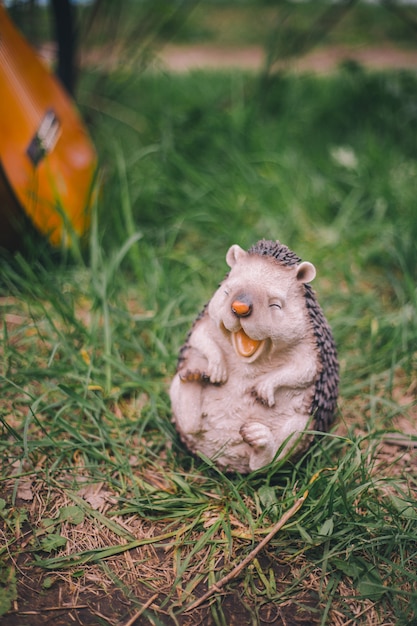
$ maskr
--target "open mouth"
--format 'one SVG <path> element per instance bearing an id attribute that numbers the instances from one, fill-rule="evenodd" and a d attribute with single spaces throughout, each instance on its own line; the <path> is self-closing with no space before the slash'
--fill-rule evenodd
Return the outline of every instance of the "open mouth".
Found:
<path id="1" fill-rule="evenodd" d="M 249 337 L 241 327 L 238 331 L 232 333 L 232 341 L 234 348 L 238 355 L 247 358 L 253 356 L 257 351 L 263 342 L 262 340 L 255 340 Z"/>

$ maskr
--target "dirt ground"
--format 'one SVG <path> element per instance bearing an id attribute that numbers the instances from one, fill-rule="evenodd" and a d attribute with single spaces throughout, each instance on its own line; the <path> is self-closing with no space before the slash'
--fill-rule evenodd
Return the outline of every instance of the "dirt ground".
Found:
<path id="1" fill-rule="evenodd" d="M 355 47 L 339 46 L 334 46 L 330 48 L 317 48 L 305 56 L 276 64 L 276 69 L 285 68 L 300 72 L 326 73 L 332 71 L 342 62 L 348 60 L 353 60 L 367 67 L 374 69 L 396 68 L 401 69 L 417 69 L 417 50 L 409 50 L 396 48 L 391 45 L 383 45 L 370 48 L 359 46 Z M 214 47 L 209 45 L 182 46 L 166 45 L 158 53 L 157 60 L 163 67 L 172 72 L 182 72 L 195 69 L 225 69 L 233 67 L 247 69 L 256 71 L 262 69 L 265 62 L 264 48 L 257 46 L 247 47 L 242 49 Z"/>
<path id="2" fill-rule="evenodd" d="M 174 617 L 163 605 L 168 598 L 168 605 L 175 604 L 175 595 L 169 599 L 167 593 L 169 586 L 154 595 L 147 585 L 140 582 L 140 563 L 144 563 L 144 554 L 134 549 L 132 558 L 138 562 L 138 578 L 129 589 L 111 585 L 95 566 L 96 575 L 91 571 L 91 580 L 86 583 L 77 579 L 77 572 L 66 574 L 53 573 L 54 582 L 51 587 L 44 585 L 50 574 L 33 565 L 32 557 L 28 553 L 19 555 L 15 563 L 17 578 L 17 598 L 11 611 L 0 617 L 0 626 L 67 626 L 71 624 L 82 626 L 147 626 L 157 624 L 167 626 L 216 626 L 208 603 L 189 612 L 179 613 Z M 260 626 L 316 626 L 320 621 L 319 599 L 316 590 L 307 588 L 279 605 L 267 599 L 257 609 L 256 623 Z M 237 581 L 233 592 L 218 594 L 228 626 L 241 626 L 254 623 L 254 609 L 242 582 Z M 291 574 L 289 566 L 279 561 L 279 557 L 268 549 L 259 558 L 263 567 L 272 568 L 279 587 L 283 589 Z M 206 584 L 202 583 L 194 590 L 197 597 L 206 592 Z M 167 567 L 166 556 L 162 551 L 160 555 L 159 568 Z M 25 502 L 19 501 L 17 505 L 22 506 Z M 254 576 L 255 583 L 262 585 Z M 167 584 L 169 576 L 167 571 Z"/>
<path id="3" fill-rule="evenodd" d="M 0 618 L 0 626 L 66 626 L 73 624 L 80 626 L 149 626 L 156 623 L 151 617 L 156 615 L 152 609 L 157 606 L 151 602 L 148 611 L 135 610 L 133 606 L 129 607 L 125 595 L 116 589 L 107 591 L 102 590 L 98 593 L 81 593 L 76 603 L 62 601 L 62 594 L 58 591 L 45 593 L 43 601 L 33 603 L 33 591 L 31 601 L 25 606 L 21 601 L 19 612 L 8 614 Z M 259 613 L 258 626 L 315 626 L 320 623 L 318 608 L 313 605 L 319 602 L 306 596 L 284 606 L 276 606 L 273 602 L 265 603 Z M 228 626 L 242 626 L 253 623 L 253 616 L 245 609 L 237 592 L 223 599 L 222 607 Z M 196 609 L 189 615 L 179 615 L 174 619 L 158 612 L 158 622 L 168 626 L 215 626 L 216 622 L 210 614 L 210 609 Z"/>
<path id="4" fill-rule="evenodd" d="M 388 43 L 374 47 L 352 46 L 334 46 L 315 49 L 305 55 L 276 62 L 272 69 L 277 70 L 283 69 L 295 72 L 311 72 L 317 74 L 324 74 L 334 71 L 344 61 L 354 61 L 372 70 L 393 69 L 417 69 L 417 49 L 402 49 Z M 203 44 L 199 45 L 177 45 L 167 44 L 153 52 L 149 67 L 175 73 L 181 73 L 199 69 L 214 70 L 229 70 L 234 68 L 252 71 L 261 71 L 265 66 L 265 50 L 260 46 L 251 46 L 242 48 L 224 47 Z M 80 56 L 81 66 L 98 67 L 110 71 L 120 66 L 120 53 L 110 48 L 101 47 L 82 52 Z M 44 45 L 39 54 L 49 64 L 57 53 L 53 45 Z"/>

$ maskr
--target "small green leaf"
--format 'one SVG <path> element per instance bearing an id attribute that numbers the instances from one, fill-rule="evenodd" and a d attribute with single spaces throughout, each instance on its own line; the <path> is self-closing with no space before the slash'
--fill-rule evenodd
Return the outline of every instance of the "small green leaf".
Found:
<path id="1" fill-rule="evenodd" d="M 81 508 L 76 505 L 68 505 L 70 506 L 63 507 L 60 511 L 59 517 L 60 521 L 66 521 L 74 525 L 77 525 L 83 522 L 85 517 L 84 513 Z"/>
<path id="2" fill-rule="evenodd" d="M 44 580 L 42 584 L 43 589 L 50 589 L 53 585 L 55 582 L 56 578 L 51 576 L 47 576 Z"/>
<path id="3" fill-rule="evenodd" d="M 260 487 L 258 491 L 259 497 L 262 504 L 265 509 L 270 508 L 277 504 L 276 492 L 274 488 L 266 485 Z"/>
<path id="4" fill-rule="evenodd" d="M 17 586 L 15 570 L 12 566 L 8 567 L 0 562 L 0 616 L 6 614 L 12 606 L 13 601 L 17 598 Z"/>
<path id="5" fill-rule="evenodd" d="M 377 569 L 361 557 L 355 557 L 351 556 L 347 561 L 337 558 L 332 558 L 332 565 L 354 580 L 358 590 L 362 596 L 375 601 L 380 599 L 386 591 Z"/>
<path id="6" fill-rule="evenodd" d="M 407 519 L 417 519 L 417 510 L 415 506 L 406 501 L 391 493 L 390 496 L 391 501 L 394 506 L 400 514 L 403 517 Z"/>
<path id="7" fill-rule="evenodd" d="M 366 573 L 368 567 L 368 563 L 363 559 L 359 557 L 355 557 L 351 556 L 346 560 L 340 559 L 336 557 L 332 559 L 332 564 L 336 567 L 346 575 L 356 580 L 357 580 Z"/>
<path id="8" fill-rule="evenodd" d="M 53 530 L 57 522 L 54 519 L 50 518 L 43 518 L 40 523 L 40 531 L 46 532 L 49 533 Z"/>
<path id="9" fill-rule="evenodd" d="M 328 518 L 322 525 L 319 531 L 319 535 L 324 536 L 330 536 L 333 534 L 334 524 L 333 518 Z"/>
<path id="10" fill-rule="evenodd" d="M 53 534 L 51 533 L 42 539 L 40 543 L 42 550 L 46 552 L 50 552 L 57 549 L 65 546 L 67 542 L 66 538 L 58 534 Z"/>
<path id="11" fill-rule="evenodd" d="M 377 572 L 373 570 L 362 577 L 359 581 L 358 586 L 358 590 L 361 595 L 371 600 L 376 601 L 380 599 L 386 592 L 386 588 L 383 586 L 382 581 Z"/>

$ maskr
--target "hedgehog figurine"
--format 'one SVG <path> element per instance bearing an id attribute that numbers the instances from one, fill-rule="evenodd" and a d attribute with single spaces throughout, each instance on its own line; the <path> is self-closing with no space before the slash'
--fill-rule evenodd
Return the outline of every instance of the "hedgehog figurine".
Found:
<path id="1" fill-rule="evenodd" d="M 261 240 L 245 252 L 239 245 L 232 245 L 225 256 L 230 270 L 209 302 L 196 319 L 179 354 L 177 370 L 169 389 L 174 421 L 183 441 L 192 452 L 201 452 L 224 470 L 245 473 L 260 469 L 277 459 L 297 456 L 310 446 L 313 435 L 305 431 L 327 431 L 334 418 L 338 392 L 338 364 L 335 343 L 330 329 L 309 282 L 315 278 L 316 272 L 314 265 L 299 258 L 289 248 L 277 241 Z"/>

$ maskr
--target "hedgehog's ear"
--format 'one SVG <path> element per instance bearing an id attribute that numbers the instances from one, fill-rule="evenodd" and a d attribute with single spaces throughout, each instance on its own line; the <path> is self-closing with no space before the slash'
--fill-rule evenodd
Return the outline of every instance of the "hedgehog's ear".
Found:
<path id="1" fill-rule="evenodd" d="M 230 268 L 232 268 L 236 263 L 239 259 L 241 259 L 246 256 L 247 253 L 238 245 L 234 243 L 229 249 L 226 255 L 226 261 Z"/>
<path id="2" fill-rule="evenodd" d="M 297 266 L 297 272 L 296 277 L 299 282 L 305 283 L 309 283 L 314 279 L 316 275 L 316 271 L 315 266 L 311 263 L 306 261 L 301 263 Z"/>

